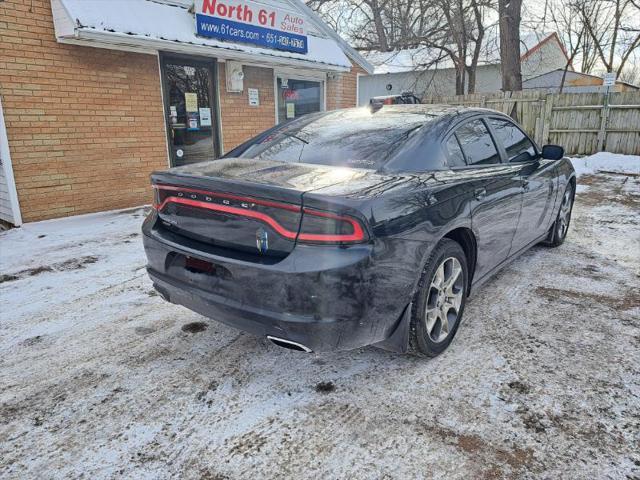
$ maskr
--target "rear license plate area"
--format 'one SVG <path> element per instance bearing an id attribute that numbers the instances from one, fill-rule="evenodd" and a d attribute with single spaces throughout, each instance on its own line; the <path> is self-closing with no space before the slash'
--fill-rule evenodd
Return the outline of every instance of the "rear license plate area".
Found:
<path id="1" fill-rule="evenodd" d="M 167 256 L 166 263 L 166 271 L 173 276 L 184 278 L 192 281 L 203 276 L 224 279 L 228 279 L 232 276 L 230 271 L 225 267 L 217 263 L 195 257 L 184 255 L 176 252 L 172 252 Z"/>
<path id="2" fill-rule="evenodd" d="M 188 255 L 185 259 L 185 269 L 192 273 L 202 273 L 210 275 L 215 275 L 216 269 L 216 265 L 210 262 L 193 257 L 188 257 Z"/>

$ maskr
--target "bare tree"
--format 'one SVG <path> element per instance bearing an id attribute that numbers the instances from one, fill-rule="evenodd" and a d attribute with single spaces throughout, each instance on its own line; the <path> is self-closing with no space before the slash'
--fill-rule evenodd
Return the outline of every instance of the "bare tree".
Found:
<path id="1" fill-rule="evenodd" d="M 571 5 L 574 12 L 573 22 L 580 27 L 574 28 L 574 31 L 584 31 L 582 42 L 582 47 L 578 55 L 581 57 L 580 66 L 580 71 L 586 73 L 592 73 L 597 66 L 598 62 L 598 54 L 596 45 L 604 43 L 603 39 L 607 29 L 596 26 L 592 29 L 593 35 L 589 34 L 586 30 L 586 26 L 582 20 L 584 13 L 583 7 L 580 5 L 585 3 L 585 0 L 575 0 Z M 590 7 L 584 6 L 584 9 L 589 10 L 598 6 L 593 3 Z"/>
<path id="2" fill-rule="evenodd" d="M 521 57 L 520 52 L 520 31 L 522 4 L 522 0 L 498 0 L 499 23 L 500 29 L 500 52 L 502 76 L 502 91 L 518 91 L 522 90 Z"/>
<path id="3" fill-rule="evenodd" d="M 540 27 L 544 31 L 550 27 L 559 34 L 568 50 L 569 61 L 580 71 L 586 73 L 601 71 L 614 72 L 619 76 L 623 75 L 634 53 L 640 50 L 640 3 L 636 0 L 547 0 L 542 17 L 532 21 L 532 28 Z"/>
<path id="4" fill-rule="evenodd" d="M 626 68 L 634 69 L 631 60 L 640 49 L 640 0 L 545 0 L 542 18 L 538 6 L 529 4 L 529 11 L 522 12 L 522 0 L 308 0 L 309 5 L 321 13 L 325 20 L 360 49 L 388 52 L 410 49 L 417 53 L 414 63 L 417 70 L 432 70 L 453 67 L 457 94 L 472 93 L 476 90 L 478 66 L 487 43 L 487 32 L 497 9 L 499 17 L 500 37 L 500 55 L 503 81 L 502 89 L 508 91 L 522 89 L 519 40 L 523 14 L 525 16 L 523 28 L 548 32 L 550 28 L 557 32 L 566 46 L 568 59 L 564 67 L 562 89 L 569 71 L 574 68 L 585 73 L 604 70 L 623 75 Z M 532 13 L 537 18 L 528 17 Z"/>
<path id="5" fill-rule="evenodd" d="M 583 61 L 588 54 L 586 51 L 586 43 L 589 39 L 584 23 L 579 21 L 580 15 L 580 3 L 585 0 L 556 0 L 552 3 L 547 3 L 543 14 L 542 21 L 543 29 L 546 29 L 548 24 L 558 33 L 563 43 L 566 48 L 567 60 L 565 64 L 559 89 L 559 93 L 562 93 L 565 83 L 568 71 L 574 68 L 573 63 L 581 53 L 583 57 Z M 592 54 L 590 58 L 595 58 Z"/>
<path id="6" fill-rule="evenodd" d="M 627 68 L 622 72 L 620 76 L 620 80 L 624 81 L 633 85 L 640 86 L 640 63 L 636 62 L 631 62 Z M 638 60 L 640 61 L 640 57 Z"/>
<path id="7" fill-rule="evenodd" d="M 438 68 L 448 60 L 455 70 L 456 94 L 475 93 L 478 64 L 482 55 L 489 16 L 487 12 L 495 11 L 495 0 L 334 0 L 312 0 L 309 5 L 322 13 L 325 19 L 329 13 L 332 19 L 338 18 L 335 11 L 350 10 L 346 34 L 358 48 L 365 50 L 376 50 L 384 52 L 411 49 L 415 55 L 415 66 L 422 70 Z"/>
<path id="8" fill-rule="evenodd" d="M 632 53 L 640 47 L 640 8 L 640 3 L 633 0 L 584 0 L 578 4 L 580 20 L 584 25 L 598 59 L 607 72 L 615 72 L 619 77 Z"/>
<path id="9" fill-rule="evenodd" d="M 445 0 L 440 0 L 440 7 L 446 21 L 442 30 L 443 34 L 440 38 L 424 39 L 425 44 L 431 48 L 439 49 L 446 53 L 454 64 L 456 72 L 456 94 L 464 94 L 466 84 L 466 93 L 475 93 L 477 67 L 482 51 L 486 28 L 484 10 L 493 6 L 490 2 L 478 0 L 456 0 L 452 2 Z"/>

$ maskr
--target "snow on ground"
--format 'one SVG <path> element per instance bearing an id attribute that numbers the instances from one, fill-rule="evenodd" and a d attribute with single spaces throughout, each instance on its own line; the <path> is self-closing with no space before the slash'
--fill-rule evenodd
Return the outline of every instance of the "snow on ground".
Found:
<path id="1" fill-rule="evenodd" d="M 616 154 L 607 152 L 600 152 L 593 155 L 582 157 L 571 158 L 571 161 L 576 171 L 577 176 L 587 175 L 596 173 L 600 171 L 611 172 L 623 172 L 640 175 L 640 156 Z M 588 187 L 588 185 L 578 185 L 578 192 L 584 192 Z"/>
<path id="2" fill-rule="evenodd" d="M 469 301 L 459 333 L 447 353 L 433 360 L 416 359 L 369 348 L 346 352 L 308 355 L 284 350 L 159 299 L 144 272 L 145 261 L 139 231 L 144 211 L 138 209 L 36 223 L 0 235 L 0 478 L 197 478 L 220 479 L 269 478 L 637 478 L 640 474 L 640 276 L 640 176 L 594 172 L 597 156 L 578 161 L 590 167 L 578 181 L 590 188 L 577 196 L 572 226 L 566 243 L 558 249 L 536 247 L 506 268 Z"/>
<path id="3" fill-rule="evenodd" d="M 576 175 L 579 177 L 586 174 L 593 174 L 600 171 L 613 172 L 622 172 L 640 175 L 640 156 L 616 154 L 607 152 L 600 152 L 593 155 L 582 157 L 571 158 L 572 163 L 576 171 Z"/>

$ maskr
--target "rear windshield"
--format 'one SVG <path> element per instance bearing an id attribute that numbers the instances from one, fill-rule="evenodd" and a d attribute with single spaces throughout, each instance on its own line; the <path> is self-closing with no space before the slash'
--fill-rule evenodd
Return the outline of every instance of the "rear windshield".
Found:
<path id="1" fill-rule="evenodd" d="M 261 159 L 359 168 L 376 169 L 385 164 L 407 139 L 434 116 L 422 113 L 402 112 L 372 112 L 368 107 L 307 116 L 284 125 L 270 135 L 249 146 L 240 156 Z"/>

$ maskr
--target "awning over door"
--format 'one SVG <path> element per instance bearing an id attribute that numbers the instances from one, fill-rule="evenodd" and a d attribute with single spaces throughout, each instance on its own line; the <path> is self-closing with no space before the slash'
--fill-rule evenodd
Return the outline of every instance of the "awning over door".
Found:
<path id="1" fill-rule="evenodd" d="M 294 66 L 331 71 L 349 71 L 351 63 L 340 46 L 335 40 L 323 37 L 319 34 L 308 34 L 308 53 L 304 54 L 272 49 L 196 36 L 196 26 L 194 14 L 186 7 L 145 0 L 51 0 L 57 39 L 63 43 L 71 43 L 99 47 L 152 53 L 159 50 L 193 54 L 269 65 Z"/>

